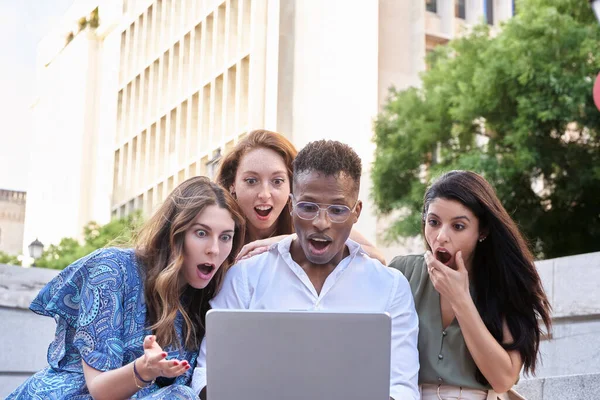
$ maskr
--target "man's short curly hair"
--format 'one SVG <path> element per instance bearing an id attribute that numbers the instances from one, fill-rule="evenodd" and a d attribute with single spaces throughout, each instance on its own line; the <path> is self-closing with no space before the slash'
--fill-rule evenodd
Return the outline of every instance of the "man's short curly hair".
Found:
<path id="1" fill-rule="evenodd" d="M 355 182 L 355 187 L 357 194 L 360 187 L 360 181 L 362 170 L 362 163 L 360 158 L 356 152 L 348 145 L 337 141 L 329 140 L 319 140 L 308 143 L 297 155 L 293 163 L 293 180 L 295 185 L 298 176 L 304 173 L 315 171 L 322 173 L 327 176 L 338 176 L 341 172 L 350 177 Z"/>

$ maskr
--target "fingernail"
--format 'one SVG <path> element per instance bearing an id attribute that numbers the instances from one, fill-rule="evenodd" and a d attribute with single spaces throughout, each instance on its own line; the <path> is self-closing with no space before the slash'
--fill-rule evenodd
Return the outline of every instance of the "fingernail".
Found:
<path id="1" fill-rule="evenodd" d="M 189 370 L 190 368 L 189 364 L 188 366 L 187 364 L 185 367 L 186 370 Z"/>
<path id="2" fill-rule="evenodd" d="M 167 353 L 164 352 L 160 355 L 164 358 L 167 357 Z"/>
<path id="3" fill-rule="evenodd" d="M 173 365 L 177 366 L 179 364 L 177 363 L 179 362 L 175 361 L 174 360 Z"/>

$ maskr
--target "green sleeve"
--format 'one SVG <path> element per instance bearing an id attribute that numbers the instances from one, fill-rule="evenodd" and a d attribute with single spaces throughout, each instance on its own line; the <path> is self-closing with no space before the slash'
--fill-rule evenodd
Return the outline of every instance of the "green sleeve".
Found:
<path id="1" fill-rule="evenodd" d="M 420 256 L 412 255 L 407 256 L 398 256 L 393 259 L 389 265 L 389 267 L 397 269 L 404 275 L 410 283 L 412 275 L 415 271 L 415 267 Z"/>

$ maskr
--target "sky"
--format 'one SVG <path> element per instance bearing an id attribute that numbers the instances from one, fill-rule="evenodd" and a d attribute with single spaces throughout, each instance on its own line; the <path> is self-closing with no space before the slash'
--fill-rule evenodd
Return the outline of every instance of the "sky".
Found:
<path id="1" fill-rule="evenodd" d="M 36 88 L 36 59 L 38 43 L 60 19 L 74 1 L 72 0 L 0 0 L 0 178 L 0 189 L 27 190 L 28 186 L 29 162 L 28 144 L 32 136 L 33 123 L 30 107 L 35 98 Z"/>

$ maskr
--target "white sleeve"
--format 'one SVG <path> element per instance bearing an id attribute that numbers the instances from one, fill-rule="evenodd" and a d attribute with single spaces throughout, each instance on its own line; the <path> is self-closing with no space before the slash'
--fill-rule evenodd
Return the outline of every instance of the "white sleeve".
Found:
<path id="1" fill-rule="evenodd" d="M 392 320 L 390 392 L 390 396 L 396 400 L 420 399 L 418 386 L 419 356 L 417 347 L 418 343 L 418 319 L 411 290 L 408 282 L 404 276 L 399 274 L 397 281 L 396 290 L 389 310 Z"/>
<path id="2" fill-rule="evenodd" d="M 201 391 L 206 385 L 206 336 L 202 341 L 201 346 L 197 360 L 196 366 L 194 369 L 192 379 L 191 386 L 195 393 L 199 395 Z"/>
<path id="3" fill-rule="evenodd" d="M 210 301 L 211 309 L 245 309 L 249 308 L 250 298 L 246 268 L 239 264 L 235 264 L 226 274 L 222 287 L 216 296 Z M 197 361 L 193 374 L 191 385 L 192 389 L 198 394 L 207 385 L 206 374 L 207 367 L 206 362 L 206 336 L 202 342 Z"/>

